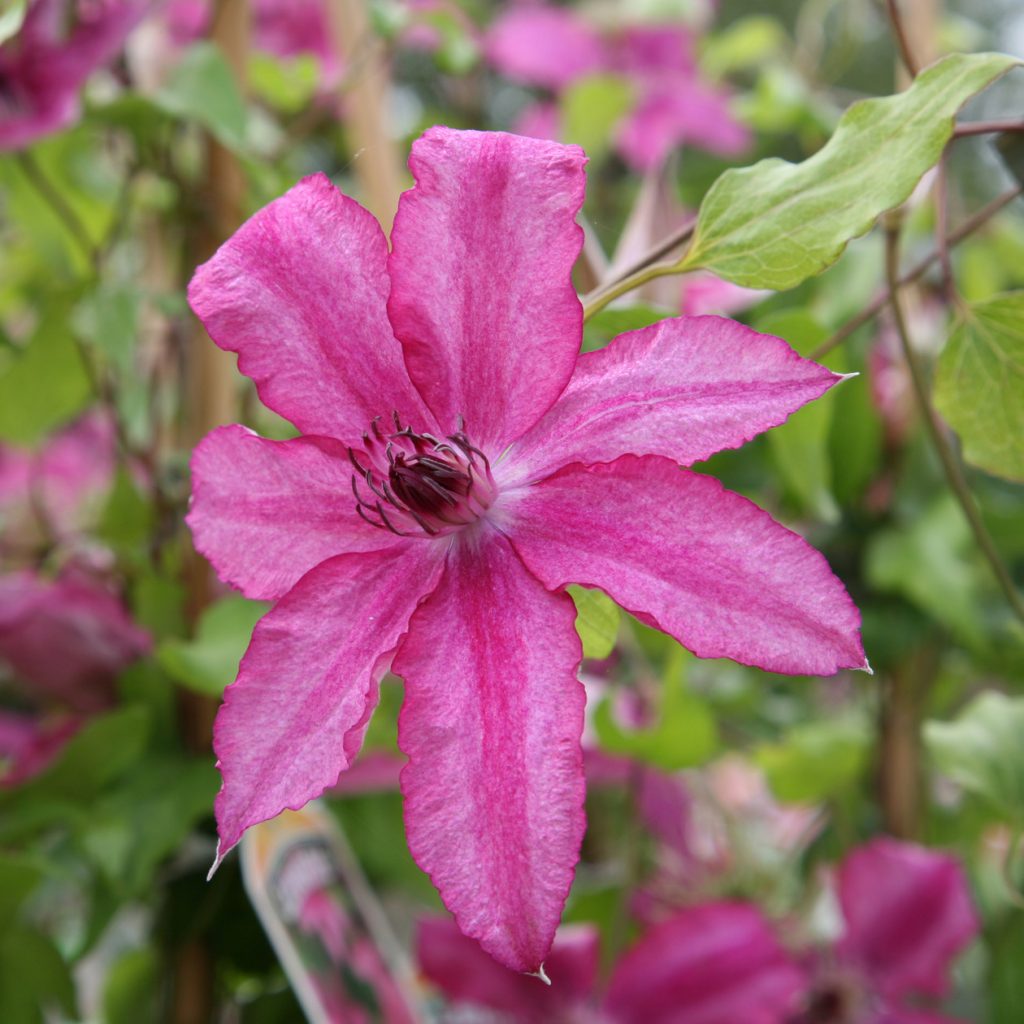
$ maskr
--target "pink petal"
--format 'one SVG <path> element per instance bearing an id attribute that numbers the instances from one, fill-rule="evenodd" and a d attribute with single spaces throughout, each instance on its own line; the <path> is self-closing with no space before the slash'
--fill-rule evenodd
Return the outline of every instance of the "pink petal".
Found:
<path id="1" fill-rule="evenodd" d="M 84 575 L 69 572 L 56 581 L 45 580 L 28 570 L 0 577 L 0 658 L 31 696 L 55 698 L 70 707 L 83 712 L 99 710 L 110 705 L 115 695 L 115 680 L 119 672 L 149 649 L 149 636 L 133 623 L 122 602 L 101 584 Z"/>
<path id="2" fill-rule="evenodd" d="M 66 127 L 76 120 L 80 109 L 78 93 L 91 72 L 111 59 L 121 47 L 127 35 L 145 12 L 147 5 L 141 0 L 112 0 L 103 4 L 73 5 L 67 0 L 36 0 L 29 4 L 20 31 L 0 48 L 0 79 L 3 83 L 4 98 L 0 105 L 0 151 L 24 148 L 37 139 Z M 65 34 L 72 18 L 76 19 L 70 35 Z"/>
<path id="3" fill-rule="evenodd" d="M 776 1024 L 783 1024 L 805 986 L 804 973 L 780 946 L 758 908 L 738 903 L 719 903 L 684 910 L 644 935 L 619 963 L 611 980 L 606 1005 L 610 1018 L 618 1024 Z"/>
<path id="4" fill-rule="evenodd" d="M 415 539 L 381 552 L 340 555 L 314 568 L 257 624 L 250 646 L 242 660 L 237 680 L 228 688 L 215 724 L 214 745 L 224 782 L 215 804 L 220 838 L 218 860 L 239 840 L 247 827 L 275 816 L 285 808 L 297 809 L 335 783 L 357 755 L 368 720 L 377 700 L 378 683 L 416 605 L 432 590 L 441 572 L 443 547 Z"/>
<path id="5" fill-rule="evenodd" d="M 716 314 L 728 316 L 748 309 L 773 293 L 769 290 L 748 288 L 734 284 L 709 272 L 698 272 L 682 277 L 682 289 L 681 312 L 687 316 L 696 316 L 708 314 Z"/>
<path id="6" fill-rule="evenodd" d="M 617 146 L 626 161 L 638 170 L 649 170 L 661 164 L 671 151 L 681 145 L 690 145 L 725 156 L 741 154 L 750 145 L 750 132 L 731 115 L 727 95 L 700 82 L 697 78 L 683 75 L 674 77 L 647 92 L 621 125 L 617 134 Z"/>
<path id="7" fill-rule="evenodd" d="M 941 996 L 949 989 L 949 970 L 955 957 L 979 931 L 979 924 L 962 868 L 954 857 L 912 844 L 881 837 L 853 851 L 838 869 L 838 890 L 847 930 L 836 951 L 871 976 L 878 989 L 893 999 L 913 992 Z"/>
<path id="8" fill-rule="evenodd" d="M 321 173 L 305 179 L 250 218 L 192 278 L 188 300 L 219 347 L 239 353 L 239 370 L 252 378 L 264 403 L 308 434 L 321 434 L 356 443 L 376 415 L 388 419 L 396 409 L 405 421 L 429 430 L 432 422 L 408 379 L 401 351 L 387 319 L 387 243 L 377 222 L 367 211 L 337 190 Z"/>
<path id="9" fill-rule="evenodd" d="M 462 934 L 454 922 L 444 917 L 420 920 L 417 929 L 417 948 L 420 970 L 452 1003 L 496 1010 L 520 1024 L 547 1024 L 552 1021 L 570 1019 L 573 1009 L 583 1010 L 593 992 L 598 968 L 599 936 L 596 929 L 588 925 L 566 926 L 559 928 L 544 968 L 552 984 L 547 985 L 540 978 L 512 971 L 498 963 L 485 953 L 478 943 Z"/>
<path id="10" fill-rule="evenodd" d="M 393 250 L 389 266 L 394 283 L 388 312 L 404 348 L 410 373 L 446 434 L 451 432 L 462 414 L 474 443 L 495 454 L 534 424 L 558 397 L 571 375 L 581 340 L 582 310 L 571 280 L 571 271 L 582 245 L 583 233 L 574 220 L 583 200 L 585 158 L 580 148 L 500 133 L 459 132 L 433 127 L 414 143 L 409 163 L 417 185 L 402 196 L 393 232 Z"/>
<path id="11" fill-rule="evenodd" d="M 541 101 L 529 105 L 521 111 L 514 124 L 515 133 L 519 135 L 556 141 L 561 138 L 561 115 L 557 104 Z"/>
<path id="12" fill-rule="evenodd" d="M 504 537 L 462 535 L 451 553 L 445 576 L 432 596 L 417 610 L 393 667 L 406 681 L 406 697 L 399 721 L 399 746 L 411 758 L 401 775 L 408 843 L 415 859 L 431 878 L 462 930 L 508 969 L 535 972 L 547 956 L 572 880 L 584 828 L 581 738 L 585 693 L 575 675 L 581 656 L 572 601 L 564 594 L 550 594 L 526 571 Z"/>
<path id="13" fill-rule="evenodd" d="M 76 716 L 46 719 L 0 709 L 0 787 L 15 787 L 40 774 L 55 760 L 69 741 L 82 726 L 84 719 Z"/>
<path id="14" fill-rule="evenodd" d="M 570 462 L 603 463 L 625 454 L 660 454 L 687 466 L 722 449 L 739 447 L 759 433 L 781 423 L 804 404 L 825 392 L 843 377 L 799 356 L 782 340 L 720 317 L 673 318 L 617 337 L 605 349 L 582 355 L 566 390 L 544 418 L 519 442 L 512 454 L 506 476 L 513 479 L 537 479 Z"/>
<path id="15" fill-rule="evenodd" d="M 195 449 L 192 459 L 193 500 L 187 519 L 197 549 L 214 565 L 221 579 L 234 585 L 253 599 L 275 599 L 285 594 L 307 571 L 332 556 L 350 552 L 382 550 L 398 542 L 394 535 L 369 525 L 356 512 L 351 486 L 353 467 L 342 444 L 329 438 L 301 437 L 285 441 L 270 441 L 237 424 L 212 431 Z"/>
<path id="16" fill-rule="evenodd" d="M 573 583 L 599 588 L 645 622 L 668 633 L 701 658 L 725 657 L 781 673 L 829 675 L 840 669 L 866 666 L 859 636 L 860 614 L 820 553 L 747 500 L 724 489 L 716 479 L 680 470 L 665 458 L 626 456 L 610 464 L 588 467 L 571 464 L 544 482 L 504 495 L 507 530 L 524 563 L 549 589 Z"/>
<path id="17" fill-rule="evenodd" d="M 490 63 L 507 77 L 531 85 L 536 85 L 557 91 L 579 78 L 599 69 L 604 60 L 603 47 L 599 36 L 567 8 L 512 8 L 495 19 L 485 40 L 485 54 Z"/>

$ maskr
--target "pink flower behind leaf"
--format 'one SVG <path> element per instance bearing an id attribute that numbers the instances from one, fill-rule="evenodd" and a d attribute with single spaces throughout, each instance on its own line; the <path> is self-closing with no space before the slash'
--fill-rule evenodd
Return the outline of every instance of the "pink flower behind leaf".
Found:
<path id="1" fill-rule="evenodd" d="M 484 53 L 497 70 L 512 80 L 560 95 L 581 79 L 597 73 L 617 75 L 630 84 L 635 97 L 632 106 L 616 127 L 614 143 L 622 157 L 635 169 L 644 173 L 660 166 L 674 149 L 687 144 L 728 157 L 742 153 L 750 144 L 750 132 L 731 114 L 728 92 L 703 80 L 695 63 L 693 34 L 680 25 L 630 25 L 601 34 L 576 13 L 563 7 L 532 5 L 510 8 L 495 19 L 487 35 Z M 545 102 L 527 107 L 516 126 L 523 134 L 554 139 L 560 127 L 557 108 Z"/>
<path id="2" fill-rule="evenodd" d="M 596 1019 L 595 985 L 597 980 L 599 937 L 596 929 L 588 925 L 564 926 L 559 928 L 545 966 L 550 984 L 537 977 L 514 972 L 497 963 L 485 954 L 477 943 L 463 935 L 452 920 L 442 918 L 421 919 L 417 929 L 417 957 L 422 974 L 441 990 L 453 1005 L 495 1010 L 501 1019 L 523 1024 L 585 1024 Z"/>
<path id="3" fill-rule="evenodd" d="M 948 990 L 950 969 L 954 958 L 978 932 L 979 924 L 962 868 L 954 857 L 912 844 L 881 837 L 853 851 L 838 868 L 837 889 L 847 930 L 836 948 L 840 960 L 870 979 L 876 992 L 888 1002 L 898 1004 L 915 995 L 942 997 Z"/>
<path id="4" fill-rule="evenodd" d="M 84 575 L 69 573 L 55 581 L 44 580 L 27 570 L 0 577 L 0 661 L 31 696 L 50 698 L 81 712 L 97 711 L 111 704 L 116 674 L 148 650 L 150 638 L 132 622 L 122 604 L 104 587 Z"/>
<path id="5" fill-rule="evenodd" d="M 401 198 L 390 251 L 373 217 L 320 176 L 309 177 L 253 217 L 195 274 L 189 299 L 218 345 L 235 352 L 266 405 L 292 421 L 304 436 L 278 443 L 236 426 L 215 430 L 194 452 L 190 529 L 221 577 L 252 597 L 277 601 L 259 625 L 218 716 L 214 742 L 224 782 L 216 804 L 222 858 L 248 827 L 322 793 L 356 757 L 388 665 L 406 681 L 398 743 L 410 759 L 401 775 L 409 847 L 464 931 L 507 967 L 535 972 L 549 950 L 574 873 L 583 831 L 581 650 L 567 582 L 596 587 L 703 656 L 724 656 L 783 672 L 821 674 L 865 665 L 856 609 L 820 554 L 748 501 L 679 466 L 743 443 L 830 388 L 840 378 L 795 353 L 782 341 L 719 318 L 675 319 L 619 337 L 601 352 L 580 356 L 582 310 L 569 278 L 583 237 L 574 220 L 585 191 L 581 150 L 514 136 L 433 128 L 414 144 L 410 166 L 417 184 Z"/>
<path id="6" fill-rule="evenodd" d="M 6 711 L 0 707 L 0 787 L 16 787 L 46 770 L 80 727 L 83 719 L 77 716 L 63 716 L 44 720 L 37 715 Z"/>
<path id="7" fill-rule="evenodd" d="M 806 981 L 803 971 L 777 941 L 770 926 L 757 908 L 743 903 L 715 903 L 684 910 L 647 932 L 615 967 L 605 1005 L 609 1018 L 619 1024 L 782 1024 L 799 1003 Z"/>
<path id="8" fill-rule="evenodd" d="M 80 114 L 79 93 L 89 75 L 114 57 L 121 47 L 128 33 L 144 13 L 147 5 L 141 0 L 108 0 L 101 2 L 86 0 L 30 0 L 19 33 L 0 47 L 0 151 L 22 149 L 42 137 L 61 130 L 74 123 Z"/>

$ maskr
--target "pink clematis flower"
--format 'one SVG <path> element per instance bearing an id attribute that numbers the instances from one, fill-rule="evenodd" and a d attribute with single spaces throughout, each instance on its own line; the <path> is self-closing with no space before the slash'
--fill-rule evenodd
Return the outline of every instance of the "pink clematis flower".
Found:
<path id="1" fill-rule="evenodd" d="M 373 217 L 320 176 L 309 177 L 254 216 L 195 274 L 189 300 L 218 345 L 235 352 L 267 405 L 292 421 L 304 436 L 277 443 L 234 425 L 215 430 L 194 452 L 191 525 L 196 543 L 222 577 L 250 596 L 278 602 L 259 624 L 217 719 L 214 742 L 224 781 L 216 805 L 222 858 L 248 828 L 331 787 L 356 755 L 388 665 L 406 681 L 398 742 L 409 759 L 401 774 L 409 846 L 464 931 L 513 970 L 536 971 L 547 954 L 571 883 L 584 828 L 581 736 L 584 700 L 569 582 L 595 587 L 704 657 L 728 657 L 779 672 L 821 674 L 865 665 L 856 609 L 820 553 L 712 478 L 678 469 L 767 430 L 841 379 L 771 337 L 714 317 L 670 320 L 620 337 L 603 351 L 580 356 L 582 310 L 569 278 L 583 238 L 574 218 L 583 200 L 585 155 L 577 148 L 512 136 L 434 128 L 414 144 L 410 164 L 417 185 L 401 197 L 390 251 Z"/>
<path id="2" fill-rule="evenodd" d="M 952 1019 L 920 1006 L 920 997 L 939 999 L 949 991 L 949 973 L 954 959 L 978 932 L 979 923 L 962 869 L 954 857 L 910 843 L 881 837 L 852 851 L 837 869 L 837 892 L 846 927 L 829 963 L 824 965 L 807 999 L 810 1009 L 806 1015 L 794 1018 L 794 1024 L 815 1024 L 823 1019 L 838 1024 L 853 1021 L 869 1024 L 957 1024 Z M 830 1008 L 831 1016 L 822 1016 L 822 1008 Z"/>
<path id="3" fill-rule="evenodd" d="M 633 88 L 633 104 L 615 129 L 615 146 L 622 157 L 633 168 L 644 173 L 662 165 L 673 149 L 689 144 L 728 157 L 742 152 L 750 145 L 750 132 L 730 113 L 728 93 L 702 79 L 696 63 L 692 33 L 679 25 L 626 25 L 615 31 L 602 34 L 573 12 L 561 7 L 533 5 L 512 7 L 495 19 L 485 39 L 485 54 L 492 65 L 508 78 L 558 95 L 584 77 L 598 73 L 618 75 Z M 561 130 L 556 106 L 543 100 L 524 109 L 516 126 L 520 133 L 555 139 Z"/>
<path id="4" fill-rule="evenodd" d="M 80 712 L 95 712 L 112 704 L 116 674 L 149 650 L 149 635 L 133 623 L 121 602 L 99 583 L 83 573 L 70 570 L 57 580 L 45 580 L 27 570 L 0 577 L 0 666 L 15 676 L 30 695 L 48 697 Z"/>
<path id="5" fill-rule="evenodd" d="M 745 903 L 710 903 L 675 913 L 672 918 L 647 931 L 616 965 L 605 993 L 597 985 L 599 942 L 597 930 L 591 925 L 564 926 L 559 929 L 546 966 L 551 984 L 547 986 L 537 978 L 511 972 L 489 959 L 448 920 L 434 918 L 419 923 L 418 956 L 421 972 L 446 995 L 457 1011 L 469 1011 L 470 1019 L 477 1020 L 480 1009 L 494 1011 L 493 1020 L 529 1024 L 781 1024 L 797 1008 L 806 982 L 805 972 L 781 946 L 760 910 Z"/>
<path id="6" fill-rule="evenodd" d="M 147 5 L 141 0 L 30 0 L 19 33 L 0 47 L 0 151 L 22 149 L 41 137 L 68 127 L 79 117 L 79 92 L 90 74 L 113 57 L 120 49 L 128 33 L 144 13 Z"/>

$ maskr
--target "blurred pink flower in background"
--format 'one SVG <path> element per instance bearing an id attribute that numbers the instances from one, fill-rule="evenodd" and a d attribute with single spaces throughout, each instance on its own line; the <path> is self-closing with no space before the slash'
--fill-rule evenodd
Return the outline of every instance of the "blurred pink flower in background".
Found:
<path id="1" fill-rule="evenodd" d="M 3 532 L 5 548 L 28 547 L 42 535 L 49 542 L 74 543 L 94 523 L 113 482 L 116 463 L 116 443 L 113 423 L 106 413 L 93 410 L 52 435 L 35 451 L 0 443 L 0 528 Z"/>
<path id="2" fill-rule="evenodd" d="M 689 145 L 725 156 L 740 154 L 750 145 L 750 132 L 731 113 L 728 92 L 703 80 L 696 63 L 693 31 L 676 24 L 647 25 L 627 24 L 609 31 L 600 31 L 572 9 L 539 5 L 511 6 L 494 20 L 485 39 L 485 54 L 492 65 L 509 79 L 558 95 L 590 74 L 617 74 L 633 88 L 633 104 L 616 128 L 615 144 L 620 155 L 637 171 L 656 169 L 678 146 Z M 560 137 L 558 106 L 544 99 L 524 109 L 515 127 L 520 133 L 548 138 Z"/>
<path id="3" fill-rule="evenodd" d="M 28 569 L 0 577 L 0 664 L 5 665 L 24 694 L 41 702 L 53 700 L 80 712 L 94 712 L 110 705 L 114 698 L 117 673 L 149 650 L 149 635 L 133 623 L 121 601 L 95 579 L 71 567 L 57 580 L 46 580 Z"/>
<path id="4" fill-rule="evenodd" d="M 113 58 L 121 48 L 128 34 L 149 7 L 143 0 L 29 0 L 22 25 L 17 33 L 0 47 L 0 151 L 21 149 L 45 136 L 66 128 L 76 121 L 80 112 L 79 94 L 89 74 Z"/>
<path id="5" fill-rule="evenodd" d="M 0 708 L 0 787 L 14 787 L 22 784 L 45 770 L 79 729 L 84 719 L 78 715 L 59 714 L 47 716 Z"/>

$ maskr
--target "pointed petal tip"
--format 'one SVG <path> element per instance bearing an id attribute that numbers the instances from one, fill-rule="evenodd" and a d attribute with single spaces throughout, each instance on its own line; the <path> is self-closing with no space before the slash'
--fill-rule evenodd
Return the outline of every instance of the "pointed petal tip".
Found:
<path id="1" fill-rule="evenodd" d="M 526 972 L 530 975 L 537 978 L 550 988 L 552 983 L 545 970 L 543 961 L 536 972 Z"/>
<path id="2" fill-rule="evenodd" d="M 217 851 L 213 862 L 206 876 L 206 881 L 210 882 L 227 855 L 233 847 L 223 848 L 221 842 L 218 842 Z"/>
<path id="3" fill-rule="evenodd" d="M 873 670 L 867 658 L 865 657 L 863 666 L 857 667 L 854 671 L 860 671 L 872 677 L 874 674 Z"/>
<path id="4" fill-rule="evenodd" d="M 837 380 L 836 383 L 841 383 L 851 379 L 859 377 L 861 375 L 859 371 L 852 371 L 854 372 L 842 373 L 836 373 Z"/>

